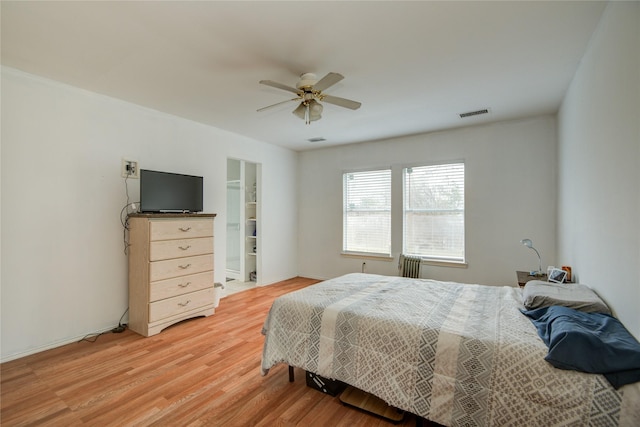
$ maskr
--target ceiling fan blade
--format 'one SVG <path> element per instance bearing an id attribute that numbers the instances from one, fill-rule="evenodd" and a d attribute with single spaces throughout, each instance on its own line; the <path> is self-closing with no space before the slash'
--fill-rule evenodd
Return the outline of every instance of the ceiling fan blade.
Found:
<path id="1" fill-rule="evenodd" d="M 300 98 L 294 98 L 292 99 L 286 100 L 281 102 L 264 107 L 261 108 L 256 111 L 259 112 L 260 112 L 285 103 L 289 103 L 288 102 L 300 100 Z"/>
<path id="2" fill-rule="evenodd" d="M 295 88 L 282 84 L 269 80 L 262 80 L 258 83 L 262 84 L 280 89 L 299 94 L 301 91 Z"/>
<path id="3" fill-rule="evenodd" d="M 321 98 L 322 101 L 336 105 L 354 110 L 359 109 L 362 103 L 351 100 L 339 97 L 328 95 L 323 95 Z"/>
<path id="4" fill-rule="evenodd" d="M 312 88 L 317 91 L 322 91 L 332 86 L 344 78 L 341 74 L 332 72 L 330 72 L 320 80 Z"/>

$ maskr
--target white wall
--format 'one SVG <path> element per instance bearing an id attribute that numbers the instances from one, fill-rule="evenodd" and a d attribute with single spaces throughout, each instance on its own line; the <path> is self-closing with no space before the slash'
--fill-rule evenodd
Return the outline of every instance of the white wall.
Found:
<path id="1" fill-rule="evenodd" d="M 266 284 L 297 276 L 296 232 L 297 224 L 295 183 L 297 156 L 295 152 L 246 138 L 217 129 L 9 69 L 2 68 L 2 187 L 1 356 L 3 361 L 76 340 L 87 334 L 115 326 L 127 307 L 127 259 L 123 251 L 123 230 L 118 216 L 126 200 L 124 179 L 120 177 L 121 158 L 138 160 L 141 167 L 204 176 L 204 211 L 218 213 L 215 225 L 215 281 L 224 282 L 226 251 L 226 161 L 228 156 L 262 164 L 263 224 L 269 224 L 262 236 L 264 254 L 261 283 Z M 139 181 L 129 180 L 130 201 L 138 201 Z"/>
<path id="2" fill-rule="evenodd" d="M 559 259 L 573 267 L 579 281 L 593 287 L 612 307 L 619 318 L 636 337 L 640 337 L 640 208 L 640 2 L 611 2 L 607 7 L 565 98 L 559 114 Z"/>
<path id="3" fill-rule="evenodd" d="M 403 166 L 462 159 L 465 163 L 466 256 L 469 268 L 423 266 L 423 276 L 440 280 L 497 285 L 517 285 L 515 270 L 536 270 L 538 262 L 536 254 L 519 243 L 522 238 L 531 238 L 542 256 L 543 267 L 555 263 L 556 168 L 556 124 L 553 116 L 535 118 L 462 128 L 448 131 L 303 152 L 299 156 L 299 271 L 302 276 L 328 278 L 355 271 L 361 271 L 362 261 L 366 262 L 366 273 L 397 274 L 397 259 L 401 249 L 401 170 Z M 395 258 L 394 262 L 347 258 L 340 255 L 342 247 L 342 175 L 343 171 L 392 165 L 393 188 L 395 192 L 392 210 L 392 248 Z"/>

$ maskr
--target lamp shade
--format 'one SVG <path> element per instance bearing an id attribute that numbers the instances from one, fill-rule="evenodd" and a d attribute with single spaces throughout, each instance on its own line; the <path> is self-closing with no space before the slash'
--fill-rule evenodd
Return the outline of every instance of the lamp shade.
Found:
<path id="1" fill-rule="evenodd" d="M 321 104 L 314 99 L 309 101 L 309 111 L 310 121 L 314 121 L 320 119 L 323 108 L 322 104 Z"/>
<path id="2" fill-rule="evenodd" d="M 304 102 L 303 102 L 299 104 L 299 105 L 292 113 L 301 119 L 305 120 L 306 106 Z"/>
<path id="3" fill-rule="evenodd" d="M 523 239 L 519 242 L 524 245 L 528 247 L 529 248 L 533 248 L 532 241 L 529 239 Z"/>

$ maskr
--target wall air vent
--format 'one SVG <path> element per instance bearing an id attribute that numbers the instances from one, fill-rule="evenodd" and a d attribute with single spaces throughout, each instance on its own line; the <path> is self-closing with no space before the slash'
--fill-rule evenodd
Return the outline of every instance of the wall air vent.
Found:
<path id="1" fill-rule="evenodd" d="M 308 139 L 309 142 L 313 143 L 326 141 L 326 139 L 322 137 L 316 137 Z"/>
<path id="2" fill-rule="evenodd" d="M 486 114 L 489 112 L 488 109 L 483 109 L 481 110 L 473 111 L 459 114 L 460 118 L 464 118 L 479 115 Z"/>

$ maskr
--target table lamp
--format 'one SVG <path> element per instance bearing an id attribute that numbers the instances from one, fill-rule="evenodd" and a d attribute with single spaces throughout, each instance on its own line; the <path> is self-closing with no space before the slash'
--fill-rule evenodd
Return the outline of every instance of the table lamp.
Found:
<path id="1" fill-rule="evenodd" d="M 533 250 L 537 254 L 539 261 L 539 267 L 537 271 L 530 271 L 530 276 L 544 276 L 544 274 L 541 267 L 541 258 L 539 252 L 533 247 L 532 242 L 530 239 L 523 239 L 519 242 L 525 246 Z"/>

